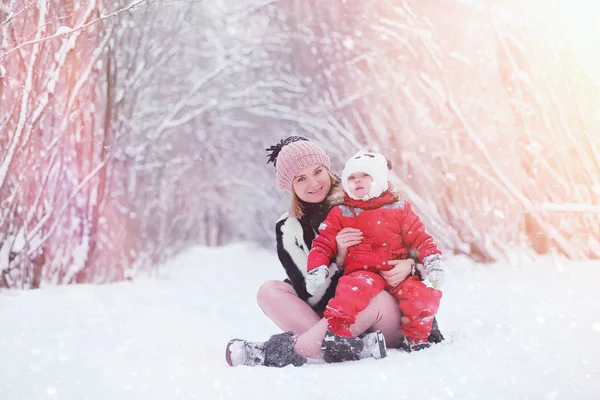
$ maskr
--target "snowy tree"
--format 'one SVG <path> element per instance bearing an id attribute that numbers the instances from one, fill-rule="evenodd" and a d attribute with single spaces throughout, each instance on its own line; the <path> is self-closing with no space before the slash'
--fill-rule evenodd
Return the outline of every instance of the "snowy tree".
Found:
<path id="1" fill-rule="evenodd" d="M 332 157 L 333 170 L 339 172 L 345 159 L 361 147 L 381 151 L 393 162 L 396 179 L 437 241 L 445 250 L 488 261 L 505 258 L 514 248 L 540 253 L 557 252 L 575 259 L 600 256 L 598 131 L 600 115 L 595 107 L 600 93 L 589 40 L 600 35 L 592 22 L 578 35 L 569 9 L 555 4 L 542 10 L 527 3 L 512 1 L 376 1 L 220 0 L 215 2 L 123 0 L 115 3 L 54 0 L 26 3 L 15 0 L 2 3 L 0 14 L 0 287 L 38 287 L 44 284 L 115 281 L 152 271 L 152 266 L 192 244 L 216 245 L 251 239 L 272 247 L 274 221 L 287 207 L 289 197 L 276 191 L 272 165 L 267 165 L 265 148 L 292 134 L 302 134 L 321 144 Z"/>

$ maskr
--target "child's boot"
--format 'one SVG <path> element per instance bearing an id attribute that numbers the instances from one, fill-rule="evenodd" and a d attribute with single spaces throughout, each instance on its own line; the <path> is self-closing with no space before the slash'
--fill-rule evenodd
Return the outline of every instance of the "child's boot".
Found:
<path id="1" fill-rule="evenodd" d="M 428 342 L 431 343 L 435 344 L 440 343 L 445 340 L 439 328 L 436 318 L 434 316 L 431 332 L 428 338 Z"/>
<path id="2" fill-rule="evenodd" d="M 401 342 L 400 348 L 408 352 L 418 351 L 429 348 L 431 345 L 427 339 L 410 338 L 405 336 L 402 343 Z"/>

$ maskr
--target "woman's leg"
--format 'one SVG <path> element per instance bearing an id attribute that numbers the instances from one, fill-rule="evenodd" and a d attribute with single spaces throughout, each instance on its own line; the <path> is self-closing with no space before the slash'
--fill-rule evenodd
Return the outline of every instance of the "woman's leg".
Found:
<path id="1" fill-rule="evenodd" d="M 359 312 L 354 323 L 350 328 L 351 332 L 357 337 L 368 330 L 370 331 L 381 330 L 385 337 L 387 348 L 398 348 L 402 338 L 399 330 L 401 318 L 397 300 L 391 294 L 386 291 L 382 291 L 371 299 L 370 303 L 363 311 Z M 305 357 L 314 357 L 320 354 L 321 345 L 327 331 L 328 323 L 326 319 L 322 319 L 304 333 L 298 336 L 296 344 L 294 348 L 295 352 Z"/>
<path id="2" fill-rule="evenodd" d="M 382 332 L 386 340 L 386 348 L 398 348 L 402 342 L 403 336 L 400 330 L 401 320 L 402 314 L 399 308 L 398 301 L 393 295 L 386 291 L 383 291 L 373 298 L 369 306 L 376 310 L 375 322 L 365 328 L 365 325 L 359 326 L 359 322 L 358 318 L 352 329 L 354 334 L 359 335 L 364 332 L 372 332 L 378 330 Z M 368 324 L 368 319 L 366 323 Z"/>
<path id="3" fill-rule="evenodd" d="M 300 299 L 291 285 L 282 281 L 266 281 L 260 288 L 257 295 L 257 301 L 259 306 L 262 310 L 278 327 L 284 331 L 291 331 L 299 335 L 303 334 L 313 327 L 319 322 L 320 318 L 308 304 Z"/>

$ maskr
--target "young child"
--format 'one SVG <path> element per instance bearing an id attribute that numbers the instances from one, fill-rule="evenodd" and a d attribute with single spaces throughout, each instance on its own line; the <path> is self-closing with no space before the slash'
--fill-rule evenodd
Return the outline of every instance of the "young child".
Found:
<path id="1" fill-rule="evenodd" d="M 349 328 L 355 322 L 357 314 L 369 304 L 371 298 L 385 289 L 397 298 L 402 312 L 401 332 L 405 337 L 404 347 L 411 352 L 429 347 L 427 339 L 431 331 L 434 317 L 438 310 L 442 294 L 437 288 L 443 282 L 444 272 L 441 266 L 441 253 L 408 202 L 400 198 L 398 193 L 392 189 L 388 179 L 388 170 L 392 167 L 384 155 L 359 151 L 347 161 L 341 177 L 344 194 L 343 203 L 334 207 L 319 228 L 319 234 L 314 240 L 308 258 L 306 286 L 309 293 L 316 292 L 329 273 L 328 266 L 337 253 L 336 234 L 346 226 L 361 229 L 364 238 L 361 243 L 348 249 L 343 275 L 339 280 L 335 295 L 329 302 L 324 314 L 328 321 L 328 329 L 332 334 L 347 338 L 353 336 Z M 414 273 L 395 287 L 390 287 L 379 273 L 392 268 L 387 262 L 396 259 L 405 259 L 412 248 L 417 250 L 419 259 L 423 264 L 427 278 L 435 288 L 429 287 Z"/>

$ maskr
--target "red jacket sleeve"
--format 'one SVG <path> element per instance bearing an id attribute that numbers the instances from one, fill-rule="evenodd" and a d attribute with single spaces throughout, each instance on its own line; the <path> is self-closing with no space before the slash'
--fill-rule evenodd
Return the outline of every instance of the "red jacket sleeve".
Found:
<path id="1" fill-rule="evenodd" d="M 401 233 L 402 241 L 408 249 L 417 249 L 419 261 L 422 262 L 424 258 L 432 254 L 441 254 L 441 251 L 437 247 L 433 240 L 432 236 L 427 233 L 424 226 L 417 215 L 412 210 L 411 204 L 405 201 L 402 215 L 401 226 Z"/>
<path id="2" fill-rule="evenodd" d="M 342 229 L 341 220 L 342 216 L 341 209 L 337 206 L 331 210 L 326 218 L 320 226 L 317 237 L 313 240 L 311 250 L 308 255 L 307 268 L 307 272 L 313 270 L 320 266 L 325 265 L 329 266 L 330 262 L 337 254 L 337 249 L 336 234 Z"/>

